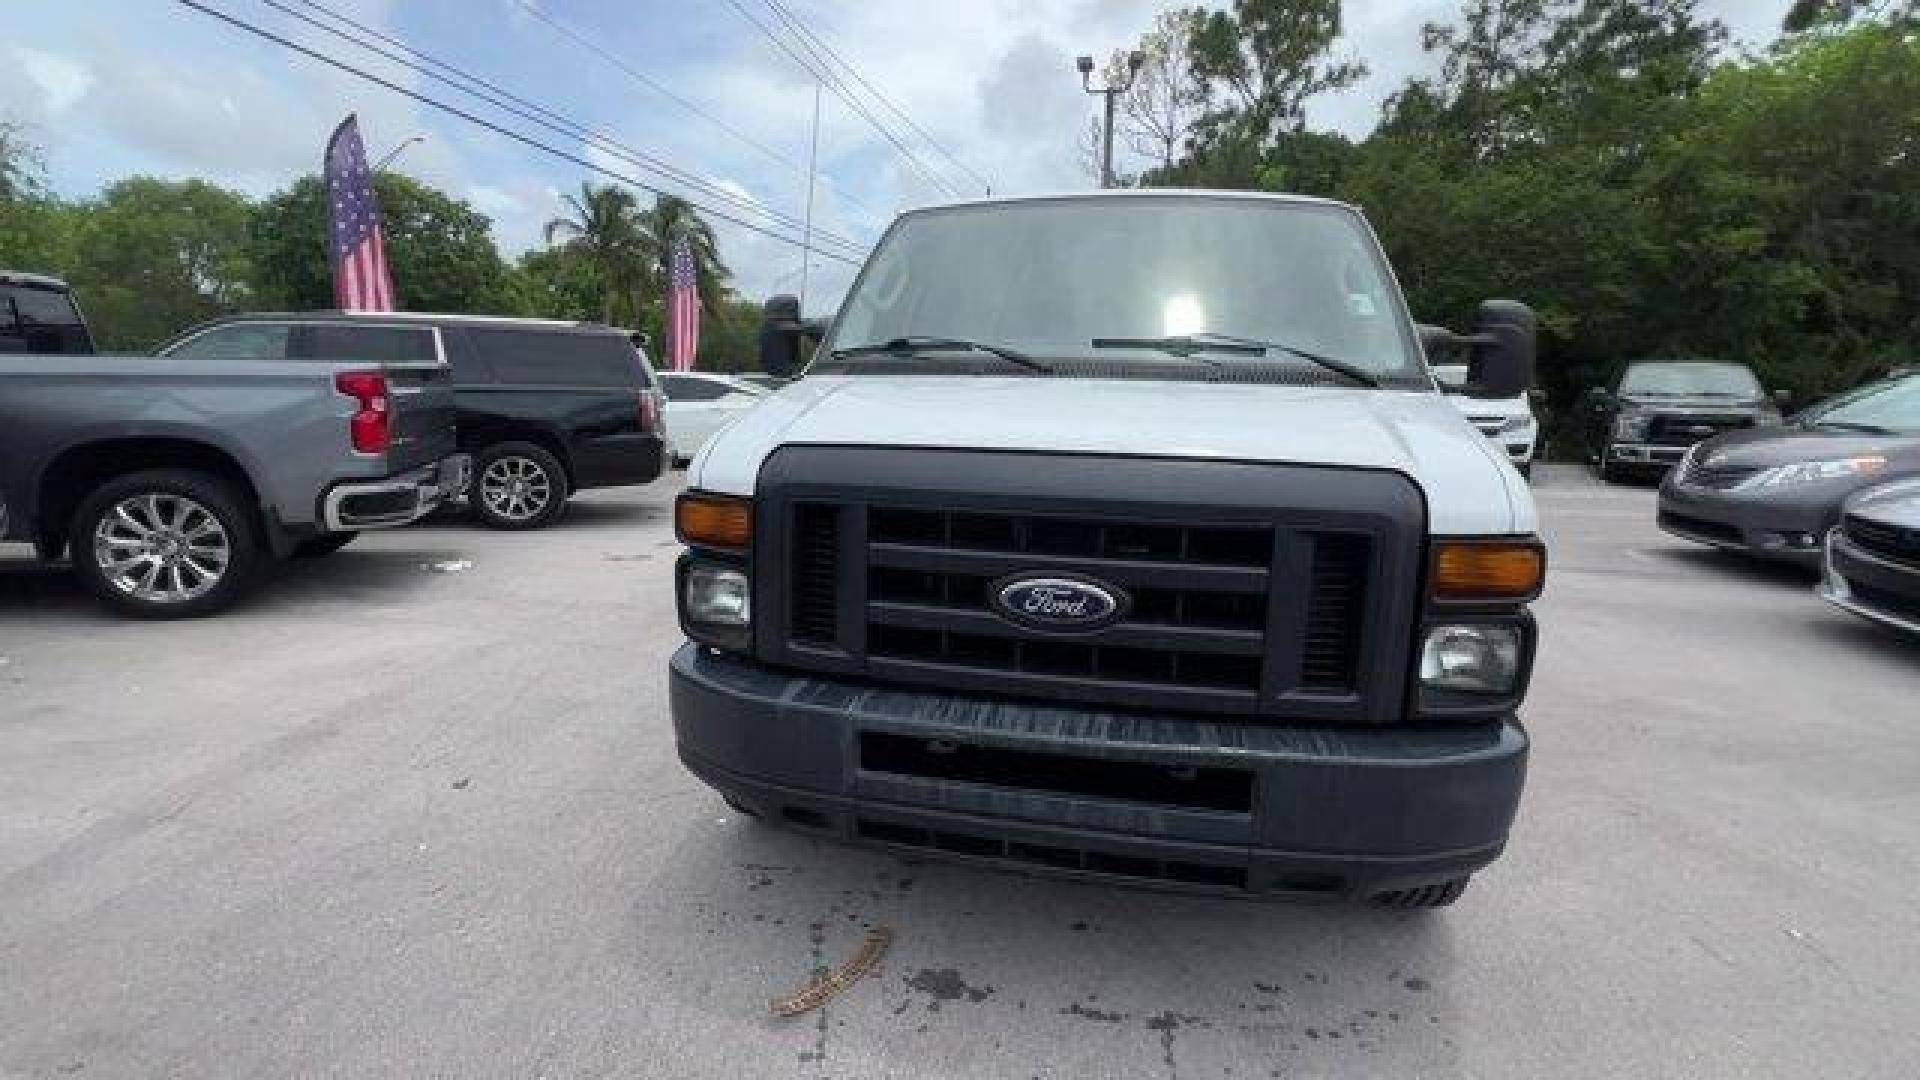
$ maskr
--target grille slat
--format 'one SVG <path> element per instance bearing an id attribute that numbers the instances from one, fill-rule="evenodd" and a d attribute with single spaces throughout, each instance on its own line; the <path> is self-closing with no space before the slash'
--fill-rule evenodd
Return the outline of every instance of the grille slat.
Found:
<path id="1" fill-rule="evenodd" d="M 1352 534 L 1322 534 L 1314 537 L 1313 566 L 1301 660 L 1301 686 L 1319 692 L 1353 692 L 1356 688 L 1366 569 L 1372 552 L 1368 537 Z"/>
<path id="2" fill-rule="evenodd" d="M 837 636 L 839 544 L 839 507 L 831 505 L 801 504 L 794 507 L 791 613 L 792 638 L 798 643 L 820 646 L 833 646 Z"/>

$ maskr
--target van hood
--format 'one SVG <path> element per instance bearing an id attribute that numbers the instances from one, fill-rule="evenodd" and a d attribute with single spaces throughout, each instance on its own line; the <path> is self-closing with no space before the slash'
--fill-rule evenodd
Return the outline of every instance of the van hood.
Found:
<path id="1" fill-rule="evenodd" d="M 1355 467 L 1396 471 L 1412 479 L 1425 493 L 1431 532 L 1443 535 L 1499 535 L 1537 531 L 1531 495 L 1517 473 L 1441 394 L 1339 387 L 927 375 L 904 377 L 814 375 L 771 395 L 711 440 L 688 471 L 690 487 L 750 497 L 763 460 L 781 445 L 852 445 L 1174 457 Z"/>

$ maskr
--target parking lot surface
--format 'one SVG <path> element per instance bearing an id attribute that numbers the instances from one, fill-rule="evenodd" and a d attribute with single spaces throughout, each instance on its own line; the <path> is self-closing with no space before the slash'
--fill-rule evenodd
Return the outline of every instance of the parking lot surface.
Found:
<path id="1" fill-rule="evenodd" d="M 730 812 L 676 763 L 666 711 L 664 663 L 679 639 L 671 599 L 671 485 L 584 496 L 555 530 L 506 535 L 447 520 L 365 538 L 326 560 L 296 565 L 229 616 L 176 625 L 107 617 L 58 572 L 0 561 L 0 1077 L 535 1076 L 1293 1077 L 1298 1076 L 1911 1077 L 1920 1039 L 1920 647 L 1826 608 L 1803 576 L 1752 567 L 1657 533 L 1650 488 L 1602 488 L 1574 469 L 1546 468 L 1538 489 L 1552 556 L 1540 659 L 1525 717 L 1536 739 L 1528 791 L 1509 851 L 1452 910 L 1430 914 L 1233 902 L 1100 888 L 902 859 L 765 829 Z M 878 972 L 813 1016 L 775 1021 L 766 1002 L 856 951 L 869 923 L 897 934 Z"/>

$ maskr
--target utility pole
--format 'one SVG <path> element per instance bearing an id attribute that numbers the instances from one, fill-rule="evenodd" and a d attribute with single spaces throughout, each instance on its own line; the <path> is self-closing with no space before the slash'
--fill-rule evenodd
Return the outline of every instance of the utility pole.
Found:
<path id="1" fill-rule="evenodd" d="M 811 140 L 808 167 L 808 182 L 803 237 L 803 253 L 799 293 L 800 311 L 804 315 L 808 281 L 808 272 L 811 259 L 811 237 L 814 202 L 820 113 L 821 84 L 817 80 L 814 91 Z"/>
<path id="2" fill-rule="evenodd" d="M 1115 84 L 1110 79 L 1105 87 L 1095 88 L 1090 81 L 1096 65 L 1091 55 L 1077 57 L 1076 66 L 1081 76 L 1084 91 L 1089 94 L 1104 96 L 1104 122 L 1101 152 L 1101 188 L 1116 187 L 1112 163 L 1114 118 L 1116 97 L 1130 90 L 1146 58 L 1142 51 L 1134 50 L 1128 54 L 1125 83 Z"/>

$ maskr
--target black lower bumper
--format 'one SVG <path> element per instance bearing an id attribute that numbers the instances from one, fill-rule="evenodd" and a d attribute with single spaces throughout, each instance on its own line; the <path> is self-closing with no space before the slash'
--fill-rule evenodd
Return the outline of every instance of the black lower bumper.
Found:
<path id="1" fill-rule="evenodd" d="M 1812 568 L 1821 564 L 1823 538 L 1836 521 L 1844 494 L 1822 490 L 1761 496 L 1692 486 L 1669 474 L 1659 493 L 1657 524 L 1663 531 L 1681 538 L 1755 556 L 1789 562 Z"/>
<path id="2" fill-rule="evenodd" d="M 769 822 L 834 837 L 1001 865 L 1150 886 L 1264 896 L 1364 898 L 1461 877 L 1491 863 L 1501 852 L 1522 790 L 1528 739 L 1518 723 L 1434 730 L 1303 729 L 980 700 L 785 674 L 688 644 L 671 661 L 671 707 L 681 759 L 697 776 Z"/>
<path id="3" fill-rule="evenodd" d="M 662 475 L 666 464 L 664 442 L 660 435 L 649 432 L 604 436 L 578 442 L 573 449 L 573 481 L 577 490 L 650 484 Z"/>

